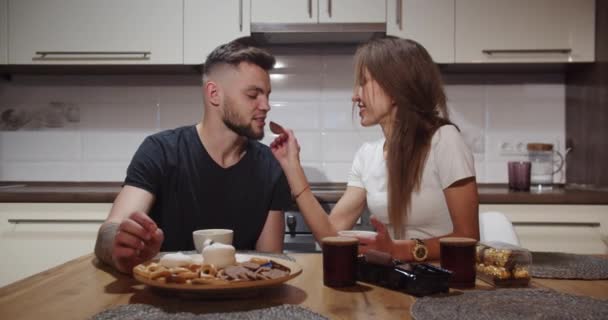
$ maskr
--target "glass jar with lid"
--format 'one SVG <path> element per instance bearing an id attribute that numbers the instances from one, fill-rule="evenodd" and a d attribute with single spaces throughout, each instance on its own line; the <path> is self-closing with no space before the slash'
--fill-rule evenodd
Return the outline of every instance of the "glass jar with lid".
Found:
<path id="1" fill-rule="evenodd" d="M 530 182 L 532 187 L 552 187 L 553 183 L 553 175 L 562 169 L 564 164 L 564 159 L 560 152 L 553 150 L 553 144 L 543 143 L 529 143 L 527 146 L 528 153 L 531 164 L 531 171 Z M 555 162 L 555 155 L 557 155 L 559 160 Z"/>

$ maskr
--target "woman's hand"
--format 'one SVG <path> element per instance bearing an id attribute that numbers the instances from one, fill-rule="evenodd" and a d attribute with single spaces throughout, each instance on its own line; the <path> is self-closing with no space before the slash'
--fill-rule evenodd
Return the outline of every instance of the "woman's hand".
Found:
<path id="1" fill-rule="evenodd" d="M 284 129 L 284 132 L 279 135 L 270 145 L 271 150 L 273 154 L 280 164 L 284 171 L 287 171 L 287 169 L 300 164 L 299 154 L 300 150 L 300 147 L 294 135 L 292 130 L 288 129 Z"/>
<path id="2" fill-rule="evenodd" d="M 389 233 L 385 225 L 372 215 L 370 218 L 370 221 L 376 230 L 377 234 L 375 238 L 367 238 L 363 237 L 359 238 L 360 243 L 359 248 L 359 253 L 364 253 L 371 249 L 376 250 L 388 253 L 392 256 L 394 256 L 393 252 L 394 250 L 394 242 Z"/>

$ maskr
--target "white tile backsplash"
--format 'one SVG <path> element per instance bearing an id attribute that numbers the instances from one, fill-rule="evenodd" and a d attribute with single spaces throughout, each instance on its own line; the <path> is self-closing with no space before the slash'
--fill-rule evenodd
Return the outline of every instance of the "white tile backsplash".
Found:
<path id="1" fill-rule="evenodd" d="M 22 161 L 80 161 L 82 148 L 81 143 L 81 132 L 67 132 L 59 131 L 41 130 L 39 131 L 0 131 L 0 158 L 3 162 Z"/>
<path id="2" fill-rule="evenodd" d="M 550 132 L 565 132 L 565 90 L 563 85 L 547 85 L 522 84 L 518 85 L 492 85 L 486 86 L 486 102 L 488 113 L 488 127 L 491 132 L 527 132 L 532 134 Z"/>
<path id="3" fill-rule="evenodd" d="M 352 159 L 348 162 L 341 162 L 329 163 L 331 162 L 324 163 L 323 168 L 328 181 L 334 181 L 347 182 L 350 171 L 352 167 Z"/>
<path id="4" fill-rule="evenodd" d="M 160 105 L 156 103 L 140 104 L 113 104 L 100 103 L 98 104 L 84 104 L 80 105 L 81 111 L 81 127 L 86 130 L 101 130 L 122 131 L 143 130 L 156 131 L 159 127 L 159 121 Z"/>
<path id="5" fill-rule="evenodd" d="M 271 110 L 268 115 L 268 121 L 273 121 L 294 130 L 320 130 L 320 111 L 319 102 L 314 100 L 304 101 L 275 101 L 271 101 Z"/>
<path id="6" fill-rule="evenodd" d="M 322 162 L 310 162 L 302 161 L 302 165 L 306 176 L 309 181 L 317 181 L 322 182 L 331 181 L 325 173 L 325 169 Z M 335 181 L 342 181 L 340 180 L 332 180 Z"/>
<path id="7" fill-rule="evenodd" d="M 309 101 L 311 100 L 318 101 L 321 93 L 320 74 L 300 74 L 290 73 L 288 74 L 281 74 L 281 77 L 271 77 L 272 92 L 270 98 L 271 101 Z"/>
<path id="8" fill-rule="evenodd" d="M 353 159 L 356 152 L 364 142 L 369 142 L 377 140 L 381 138 L 381 134 L 369 132 L 360 132 L 355 131 L 351 132 L 322 132 L 322 148 L 321 152 L 324 162 L 352 162 Z"/>
<path id="9" fill-rule="evenodd" d="M 184 103 L 163 103 L 159 105 L 159 125 L 161 130 L 177 128 L 178 127 L 195 124 L 201 121 L 204 111 L 203 103 L 201 101 L 197 103 L 182 104 Z"/>
<path id="10" fill-rule="evenodd" d="M 295 135 L 296 134 L 298 142 L 301 148 L 300 155 L 301 161 L 306 162 L 322 162 L 322 151 L 321 147 L 322 143 L 322 134 L 319 132 L 310 132 L 294 130 Z"/>
<path id="11" fill-rule="evenodd" d="M 126 175 L 126 171 L 130 161 L 130 160 L 101 162 L 97 161 L 91 161 L 83 162 L 81 166 L 81 179 L 84 181 L 124 181 Z"/>
<path id="12" fill-rule="evenodd" d="M 113 161 L 121 160 L 124 161 L 130 161 L 139 146 L 147 136 L 154 132 L 118 132 L 96 131 L 87 131 L 82 134 L 83 151 L 83 161 L 88 162 Z"/>
<path id="13" fill-rule="evenodd" d="M 46 160 L 47 161 L 35 162 L 24 161 L 20 162 L 15 162 L 3 161 L 0 165 L 0 174 L 1 180 L 12 181 L 82 181 L 80 167 L 81 162 L 58 162 Z"/>
<path id="14" fill-rule="evenodd" d="M 16 75 L 9 81 L 0 82 L 0 113 L 10 108 L 33 110 L 34 118 L 19 131 L 0 131 L 0 180 L 50 180 L 123 181 L 130 159 L 145 136 L 158 131 L 196 123 L 201 119 L 203 111 L 200 75 L 194 74 L 168 75 Z M 361 128 L 357 110 L 353 113 L 351 100 L 354 77 L 352 52 L 338 53 L 328 50 L 295 52 L 277 55 L 278 68 L 272 72 L 271 110 L 267 118 L 294 130 L 302 148 L 301 155 L 306 175 L 312 182 L 345 182 L 355 153 L 364 141 L 375 141 L 383 136 L 379 126 Z M 529 142 L 546 142 L 556 144 L 556 149 L 563 152 L 565 136 L 565 87 L 563 81 L 555 81 L 554 77 L 529 75 L 533 82 L 526 82 L 526 75 L 496 75 L 476 74 L 467 76 L 450 75 L 446 91 L 451 120 L 458 125 L 466 142 L 474 153 L 478 182 L 507 182 L 506 161 L 525 158 L 524 153 L 517 153 Z M 53 100 L 76 105 L 80 113 L 80 122 L 63 123 L 61 128 L 46 128 L 44 112 Z M 262 142 L 268 144 L 275 138 L 268 130 Z M 563 181 L 563 174 L 557 174 L 554 181 Z"/>

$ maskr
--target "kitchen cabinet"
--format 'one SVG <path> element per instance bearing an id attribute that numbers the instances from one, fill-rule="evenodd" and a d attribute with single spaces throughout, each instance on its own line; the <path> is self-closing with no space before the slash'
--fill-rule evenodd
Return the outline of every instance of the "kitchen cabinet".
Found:
<path id="1" fill-rule="evenodd" d="M 9 64 L 183 64 L 183 8 L 182 1 L 148 0 L 107 0 L 103 1 L 91 0 L 9 0 L 8 12 L 9 24 Z"/>
<path id="2" fill-rule="evenodd" d="M 270 0 L 251 0 L 251 23 L 318 23 L 318 0 L 284 0 L 280 1 Z"/>
<path id="3" fill-rule="evenodd" d="M 460 63 L 483 62 L 581 62 L 594 60 L 595 4 L 594 0 L 455 0 L 455 62 Z"/>
<path id="4" fill-rule="evenodd" d="M 252 10 L 251 19 L 252 23 L 386 23 L 386 0 L 287 0 L 281 1 L 259 0 L 251 0 Z"/>
<path id="5" fill-rule="evenodd" d="M 48 269 L 83 255 L 93 252 L 98 229 L 110 211 L 112 203 L 3 203 L 0 207 L 0 260 L 0 287 L 34 274 Z"/>
<path id="6" fill-rule="evenodd" d="M 8 63 L 8 6 L 8 0 L 0 0 L 0 65 Z"/>
<path id="7" fill-rule="evenodd" d="M 436 63 L 454 63 L 454 0 L 387 0 L 387 26 L 386 24 L 387 35 L 391 35 L 403 38 L 415 40 L 425 47 Z"/>
<path id="8" fill-rule="evenodd" d="M 519 238 L 521 246 L 533 251 L 555 251 L 585 254 L 608 254 L 608 206 L 604 205 L 480 205 L 480 212 L 489 211 L 498 211 L 503 213 L 510 219 Z"/>
<path id="9" fill-rule="evenodd" d="M 386 23 L 386 0 L 319 0 L 319 23 Z"/>
<path id="10" fill-rule="evenodd" d="M 200 64 L 204 62 L 208 54 L 218 46 L 222 44 L 238 38 L 250 35 L 251 0 L 226 0 L 222 1 L 206 0 L 184 0 L 184 64 Z"/>

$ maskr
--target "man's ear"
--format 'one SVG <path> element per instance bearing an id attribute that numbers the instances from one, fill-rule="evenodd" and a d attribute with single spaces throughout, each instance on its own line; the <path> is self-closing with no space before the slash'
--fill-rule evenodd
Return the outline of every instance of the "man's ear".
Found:
<path id="1" fill-rule="evenodd" d="M 205 95 L 205 99 L 213 106 L 219 106 L 221 103 L 221 95 L 220 93 L 221 89 L 219 85 L 215 82 L 213 81 L 207 81 L 203 86 L 203 94 Z"/>

